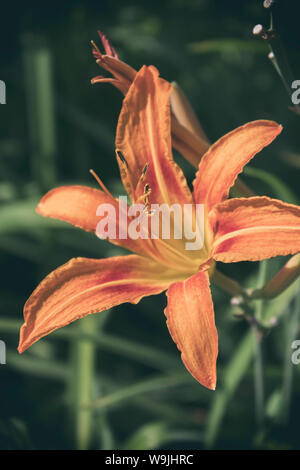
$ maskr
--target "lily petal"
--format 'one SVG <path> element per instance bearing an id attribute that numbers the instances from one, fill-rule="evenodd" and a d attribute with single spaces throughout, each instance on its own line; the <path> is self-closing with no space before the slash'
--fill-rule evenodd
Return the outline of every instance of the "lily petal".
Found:
<path id="1" fill-rule="evenodd" d="M 170 105 L 169 101 L 172 88 L 170 84 L 159 77 L 157 68 L 144 66 L 137 74 L 124 100 L 117 127 L 116 142 L 116 149 L 123 157 L 119 163 L 122 177 L 125 187 L 134 201 L 138 200 L 144 193 L 146 183 L 152 192 L 149 198 L 149 203 L 192 203 L 192 196 L 182 172 L 173 160 L 171 146 L 170 111 Z"/>
<path id="2" fill-rule="evenodd" d="M 97 209 L 101 204 L 111 204 L 115 208 L 116 216 L 116 233 L 119 234 L 120 227 L 119 222 L 119 207 L 118 200 L 108 195 L 103 191 L 85 186 L 64 186 L 56 188 L 48 192 L 41 200 L 36 209 L 38 213 L 44 216 L 65 221 L 75 226 L 91 232 L 96 232 L 97 225 L 102 218 L 96 215 Z M 148 240 L 134 240 L 128 237 L 127 239 L 111 238 L 108 240 L 113 243 L 140 254 L 148 254 Z"/>
<path id="3" fill-rule="evenodd" d="M 103 55 L 98 51 L 93 50 L 94 54 L 97 59 L 97 64 L 102 68 L 107 71 L 111 73 L 116 80 L 111 84 L 115 85 L 117 81 L 119 84 L 118 88 L 125 94 L 126 94 L 136 74 L 135 70 L 127 64 L 118 59 L 118 58 L 107 55 Z M 97 83 L 103 81 L 98 79 L 100 77 L 96 77 L 91 80 L 91 84 Z"/>
<path id="4" fill-rule="evenodd" d="M 164 269 L 156 263 L 135 255 L 131 255 L 102 259 L 77 258 L 73 259 L 48 275 L 36 289 L 26 303 L 24 309 L 24 318 L 25 322 L 21 329 L 20 335 L 19 352 L 21 353 L 39 339 L 55 330 L 89 314 L 96 313 L 126 302 L 137 303 L 142 297 L 159 293 L 166 289 L 175 276 L 169 271 Z"/>
<path id="5" fill-rule="evenodd" d="M 176 150 L 182 154 L 189 162 L 197 168 L 202 155 L 205 153 L 209 146 L 200 124 L 194 125 L 197 130 L 196 134 L 191 131 L 189 126 L 185 127 L 186 121 L 182 122 L 182 114 L 178 108 L 176 96 L 172 97 L 174 93 L 174 89 L 171 98 L 171 113 L 172 135 L 172 144 Z M 97 49 L 93 49 L 93 53 L 99 66 L 113 75 L 113 78 L 105 77 L 101 75 L 94 77 L 91 81 L 92 84 L 99 83 L 110 83 L 126 95 L 136 75 L 137 71 L 127 64 L 123 62 L 116 56 L 108 55 L 104 55 Z"/>
<path id="6" fill-rule="evenodd" d="M 218 353 L 218 342 L 217 331 L 215 326 L 213 305 L 209 285 L 209 277 L 207 272 L 200 272 L 184 281 L 172 284 L 167 291 L 168 303 L 165 313 L 167 318 L 167 325 L 172 338 L 181 352 L 182 360 L 189 371 L 201 384 L 210 389 L 214 390 L 216 386 L 216 361 Z"/>
<path id="7" fill-rule="evenodd" d="M 267 197 L 230 199 L 214 207 L 210 214 L 210 219 L 215 235 L 213 254 L 214 260 L 225 262 L 256 261 L 276 256 L 294 254 L 300 251 L 300 207 Z"/>
<path id="8" fill-rule="evenodd" d="M 209 208 L 222 201 L 228 197 L 229 190 L 234 183 L 238 175 L 246 164 L 259 152 L 266 146 L 270 144 L 281 131 L 283 127 L 272 121 L 258 120 L 246 124 L 230 132 L 214 143 L 202 158 L 199 165 L 199 170 L 194 181 L 194 198 L 197 203 L 207 203 Z"/>
<path id="9" fill-rule="evenodd" d="M 202 157 L 208 149 L 210 145 L 206 140 L 195 134 L 185 127 L 172 115 L 171 125 L 172 131 L 172 144 L 175 149 L 188 161 L 196 168 L 198 168 L 199 163 Z"/>
<path id="10" fill-rule="evenodd" d="M 207 137 L 189 101 L 185 95 L 182 90 L 176 82 L 172 82 L 172 92 L 170 98 L 171 110 L 174 116 L 182 126 L 193 134 L 201 138 L 209 147 L 209 142 Z"/>
<path id="11" fill-rule="evenodd" d="M 106 53 L 106 54 L 115 58 L 118 59 L 118 55 L 115 49 L 110 42 L 107 37 L 102 31 L 98 30 L 98 34 L 100 38 Z"/>

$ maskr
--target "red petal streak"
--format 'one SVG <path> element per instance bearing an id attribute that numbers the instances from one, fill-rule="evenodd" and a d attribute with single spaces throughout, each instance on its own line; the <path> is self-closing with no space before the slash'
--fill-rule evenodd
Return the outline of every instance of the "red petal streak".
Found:
<path id="1" fill-rule="evenodd" d="M 169 272 L 157 264 L 135 255 L 131 255 L 98 260 L 96 259 L 76 258 L 71 260 L 47 276 L 36 289 L 26 303 L 24 309 L 24 318 L 25 322 L 21 329 L 19 346 L 18 350 L 21 353 L 39 339 L 55 330 L 89 314 L 103 311 L 125 302 L 138 303 L 142 297 L 158 293 L 166 289 L 175 277 L 169 276 Z"/>
<path id="2" fill-rule="evenodd" d="M 130 185 L 134 192 L 138 188 L 135 194 L 130 194 L 135 201 L 142 196 L 146 182 L 151 187 L 151 194 L 149 198 L 149 203 L 192 203 L 192 196 L 186 182 L 184 176 L 173 160 L 171 146 L 170 111 L 170 95 L 172 88 L 169 83 L 159 78 L 157 69 L 144 66 L 137 74 L 124 100 L 118 123 L 116 139 L 116 148 L 120 151 L 126 160 L 129 173 L 130 183 L 125 179 L 124 184 L 128 191 Z M 148 164 L 147 174 L 143 175 L 143 171 Z M 142 177 L 143 182 L 139 186 Z"/>
<path id="3" fill-rule="evenodd" d="M 217 205 L 211 212 L 210 217 L 215 233 L 215 238 L 213 256 L 217 261 L 227 262 L 256 261 L 280 255 L 294 254 L 300 251 L 300 207 L 267 197 L 255 197 L 242 199 L 231 199 Z"/>
<path id="4" fill-rule="evenodd" d="M 37 212 L 43 216 L 62 220 L 88 231 L 95 232 L 97 225 L 101 219 L 96 213 L 98 207 L 102 204 L 112 204 L 116 212 L 116 233 L 119 234 L 119 205 L 118 200 L 108 196 L 107 194 L 100 190 L 83 186 L 62 186 L 49 191 L 41 200 L 37 208 Z M 116 244 L 135 252 L 142 254 L 147 254 L 149 250 L 148 246 L 149 244 L 147 240 L 117 239 L 109 239 L 112 243 Z"/>

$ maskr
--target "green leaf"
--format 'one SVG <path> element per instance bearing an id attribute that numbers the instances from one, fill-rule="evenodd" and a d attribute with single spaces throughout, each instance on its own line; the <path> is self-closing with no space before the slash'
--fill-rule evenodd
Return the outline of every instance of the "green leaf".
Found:
<path id="1" fill-rule="evenodd" d="M 54 339 L 81 340 L 86 339 L 97 345 L 101 349 L 119 355 L 124 356 L 148 366 L 167 372 L 178 369 L 180 362 L 170 354 L 161 351 L 156 348 L 130 340 L 125 339 L 118 336 L 105 333 L 101 331 L 98 333 L 89 333 L 80 331 L 72 325 L 73 326 L 68 326 L 53 332 L 49 338 Z M 22 323 L 20 320 L 6 318 L 4 317 L 0 318 L 0 331 L 11 333 L 18 333 Z M 100 313 L 103 315 L 104 311 Z"/>
<path id="2" fill-rule="evenodd" d="M 205 434 L 205 443 L 208 448 L 213 446 L 218 436 L 224 415 L 235 391 L 249 367 L 253 356 L 253 340 L 251 332 L 248 332 L 239 344 L 235 353 L 223 373 L 223 383 L 220 383 L 217 388 L 208 420 L 208 422 Z"/>
<path id="3" fill-rule="evenodd" d="M 294 193 L 281 179 L 267 171 L 256 168 L 251 167 L 247 167 L 243 170 L 245 175 L 256 178 L 260 180 L 269 186 L 277 197 L 289 203 L 298 204 L 299 202 L 298 198 Z"/>
<path id="4" fill-rule="evenodd" d="M 34 200 L 30 200 L 6 204 L 0 207 L 0 235 L 18 231 L 23 231 L 30 232 L 38 230 L 36 229 L 49 228 L 67 228 L 72 226 L 61 221 L 43 217 L 37 214 L 35 211 L 37 205 L 37 201 L 35 198 Z"/>
<path id="5" fill-rule="evenodd" d="M 124 450 L 147 450 L 156 449 L 165 445 L 168 441 L 168 430 L 166 424 L 162 422 L 155 422 L 153 423 L 149 423 L 143 426 L 135 432 L 133 434 L 123 445 L 122 448 Z"/>
<path id="6" fill-rule="evenodd" d="M 11 351 L 7 351 L 6 359 L 7 361 L 6 367 L 11 367 L 23 373 L 36 376 L 57 379 L 64 381 L 68 380 L 70 373 L 70 369 L 68 365 L 64 363 L 56 361 L 49 360 L 36 358 L 28 354 L 26 355 L 20 355 L 16 353 Z"/>
<path id="7" fill-rule="evenodd" d="M 102 409 L 118 405 L 125 400 L 131 399 L 142 394 L 159 391 L 165 389 L 178 386 L 191 381 L 192 379 L 190 375 L 186 373 L 180 373 L 182 374 L 164 375 L 149 379 L 144 380 L 133 385 L 125 386 L 121 387 L 116 391 L 86 405 L 87 408 L 100 408 Z"/>
<path id="8" fill-rule="evenodd" d="M 261 53 L 266 54 L 268 50 L 265 44 L 261 42 L 244 40 L 239 39 L 235 38 L 225 38 L 223 39 L 209 40 L 198 42 L 190 43 L 188 46 L 188 51 L 195 54 L 222 53 L 244 52 L 249 53 Z"/>

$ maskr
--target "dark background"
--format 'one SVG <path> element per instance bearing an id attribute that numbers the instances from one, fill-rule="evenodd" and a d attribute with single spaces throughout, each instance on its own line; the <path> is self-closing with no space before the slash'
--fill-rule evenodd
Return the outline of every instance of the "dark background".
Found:
<path id="1" fill-rule="evenodd" d="M 274 120 L 284 125 L 283 135 L 250 164 L 244 179 L 256 192 L 295 203 L 299 202 L 300 135 L 300 117 L 287 108 L 292 104 L 268 57 L 268 46 L 251 34 L 257 22 L 269 27 L 269 12 L 260 0 L 231 1 L 179 0 L 125 2 L 111 1 L 27 2 L 2 4 L 0 36 L 0 77 L 7 85 L 7 104 L 0 108 L 0 254 L 1 271 L 0 338 L 7 344 L 7 364 L 0 366 L 0 449 L 135 448 L 269 448 L 299 448 L 297 425 L 299 418 L 299 366 L 291 366 L 289 356 L 291 337 L 290 324 L 297 305 L 297 290 L 263 307 L 268 315 L 280 316 L 280 323 L 264 339 L 265 425 L 259 430 L 255 422 L 252 347 L 248 324 L 234 319 L 229 296 L 215 287 L 214 297 L 220 344 L 218 367 L 219 381 L 216 393 L 207 391 L 185 373 L 177 351 L 168 334 L 163 313 L 165 295 L 145 299 L 137 306 L 127 304 L 80 322 L 42 340 L 20 357 L 16 350 L 24 303 L 39 281 L 48 273 L 74 256 L 101 257 L 119 254 L 121 250 L 77 229 L 39 217 L 33 212 L 37 202 L 45 191 L 57 185 L 78 183 L 95 186 L 88 169 L 93 168 L 116 196 L 122 191 L 114 155 L 114 132 L 122 100 L 122 95 L 108 84 L 90 86 L 90 79 L 101 73 L 91 54 L 90 40 L 94 39 L 100 47 L 96 29 L 104 30 L 123 60 L 137 69 L 144 64 L 155 64 L 165 79 L 177 81 L 190 99 L 211 142 L 245 122 L 261 118 Z M 274 7 L 274 25 L 279 31 L 295 78 L 300 79 L 299 43 L 299 2 L 281 1 Z M 240 263 L 219 268 L 248 286 L 255 286 L 258 263 Z M 104 396 L 104 401 L 90 412 L 80 411 L 79 405 L 87 402 L 90 395 L 94 400 Z M 268 277 L 283 263 L 283 258 L 268 262 Z M 191 182 L 194 169 L 177 156 Z M 83 334 L 92 334 L 90 341 L 83 340 Z"/>

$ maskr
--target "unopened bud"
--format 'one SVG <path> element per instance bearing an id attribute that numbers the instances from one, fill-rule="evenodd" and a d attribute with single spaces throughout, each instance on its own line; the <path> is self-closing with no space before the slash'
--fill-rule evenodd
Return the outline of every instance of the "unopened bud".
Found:
<path id="1" fill-rule="evenodd" d="M 257 36 L 263 39 L 264 40 L 270 40 L 276 37 L 277 35 L 276 31 L 271 29 L 267 30 L 260 24 L 258 24 L 252 29 L 253 35 Z"/>
<path id="2" fill-rule="evenodd" d="M 242 304 L 244 300 L 242 296 L 236 296 L 232 297 L 230 302 L 231 304 L 231 305 L 236 307 L 241 305 Z"/>
<path id="3" fill-rule="evenodd" d="M 172 87 L 173 89 L 170 98 L 171 109 L 173 114 L 181 125 L 182 125 L 191 132 L 202 139 L 208 144 L 208 139 L 202 128 L 202 127 L 195 113 L 191 104 L 185 95 L 180 87 L 176 82 L 172 82 Z"/>
<path id="4" fill-rule="evenodd" d="M 290 258 L 287 262 L 277 273 L 264 287 L 253 292 L 252 298 L 261 298 L 268 299 L 273 298 L 279 295 L 293 283 L 300 275 L 300 253 Z"/>
<path id="5" fill-rule="evenodd" d="M 263 34 L 266 34 L 266 30 L 265 29 L 261 24 L 256 24 L 258 25 L 255 25 L 252 32 L 253 32 L 253 35 L 257 36 L 262 37 Z"/>
<path id="6" fill-rule="evenodd" d="M 275 0 L 264 0 L 263 6 L 265 7 L 263 8 L 269 8 L 273 6 L 274 6 L 275 2 Z"/>

